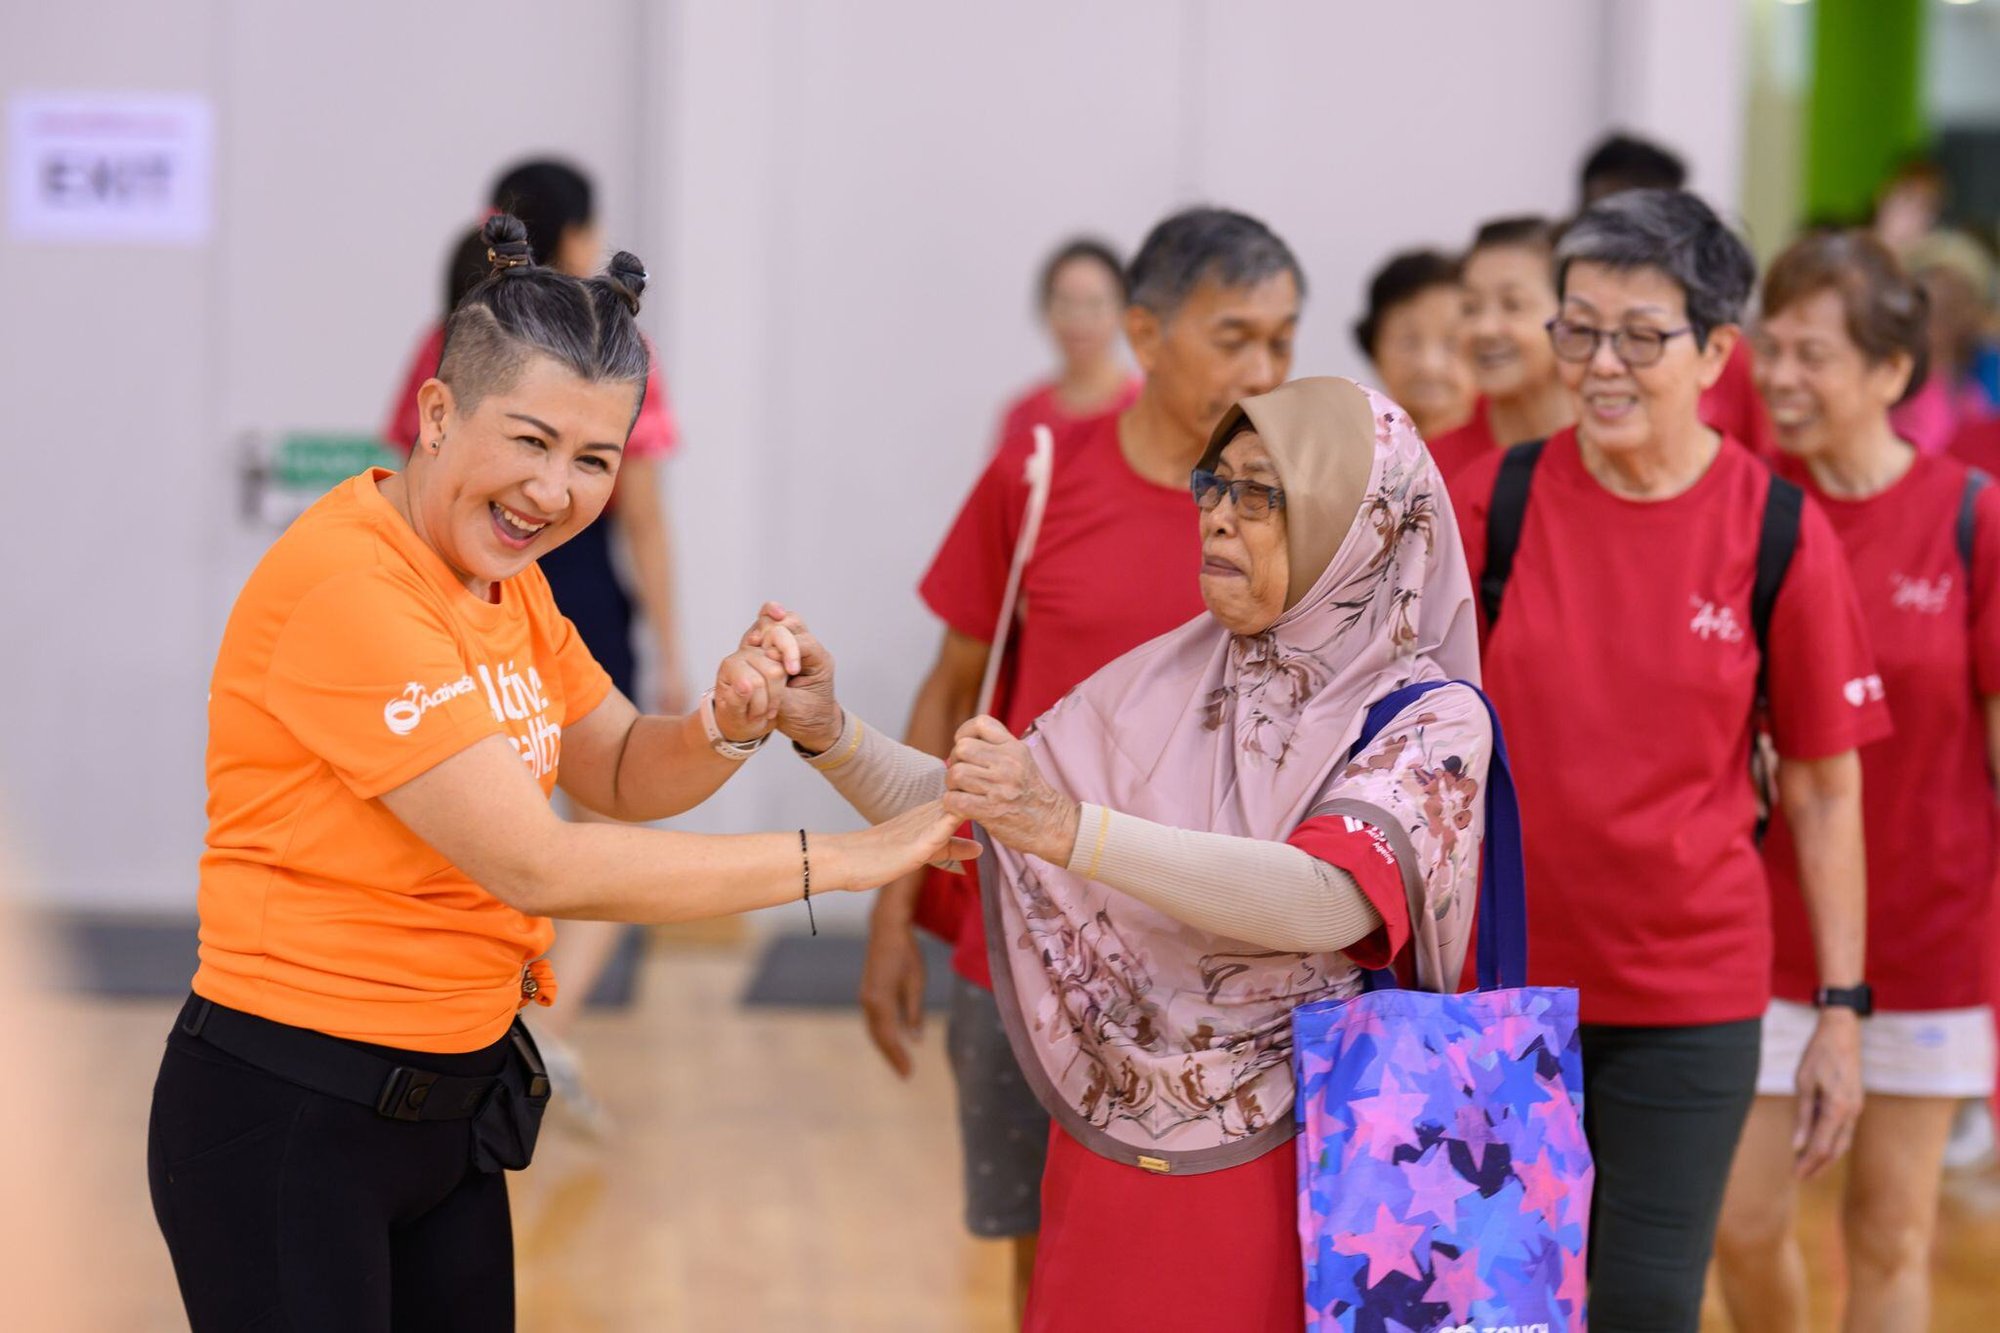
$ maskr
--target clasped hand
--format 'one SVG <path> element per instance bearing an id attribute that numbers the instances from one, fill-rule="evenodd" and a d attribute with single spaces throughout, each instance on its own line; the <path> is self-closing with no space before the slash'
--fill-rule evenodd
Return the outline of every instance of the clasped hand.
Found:
<path id="1" fill-rule="evenodd" d="M 756 740 L 777 729 L 812 752 L 828 748 L 839 736 L 843 717 L 833 694 L 833 659 L 798 617 L 776 602 L 766 602 L 735 650 L 718 666 L 713 697 L 718 729 L 731 741 Z"/>
<path id="2" fill-rule="evenodd" d="M 1060 866 L 1067 864 L 1074 850 L 1081 807 L 1045 781 L 1028 747 L 991 716 L 980 716 L 960 726 L 947 762 L 945 811 L 981 824 L 999 843 Z"/>

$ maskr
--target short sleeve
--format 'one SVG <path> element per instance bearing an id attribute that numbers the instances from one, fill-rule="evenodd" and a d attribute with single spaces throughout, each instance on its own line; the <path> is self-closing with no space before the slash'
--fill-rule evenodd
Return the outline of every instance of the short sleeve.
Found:
<path id="1" fill-rule="evenodd" d="M 1005 442 L 974 486 L 920 584 L 920 595 L 933 612 L 956 632 L 981 642 L 991 642 L 1000 612 L 1027 496 L 1024 468 L 1031 448 L 1026 440 L 1019 438 Z"/>
<path id="2" fill-rule="evenodd" d="M 266 687 L 266 706 L 306 749 L 323 760 L 359 799 L 374 799 L 502 728 L 476 679 L 468 671 L 456 639 L 440 608 L 386 571 L 370 569 L 342 575 L 319 585 L 301 600 L 278 637 L 272 653 Z"/>
<path id="3" fill-rule="evenodd" d="M 1972 564 L 1968 584 L 1970 604 L 1971 651 L 1976 687 L 1981 695 L 2000 694 L 2000 485 L 1988 484 L 1975 498 L 1975 519 Z"/>
<path id="4" fill-rule="evenodd" d="M 1802 510 L 1797 546 L 1774 604 L 1768 638 L 1768 687 L 1773 737 L 1781 757 L 1803 760 L 1830 758 L 1889 736 L 1891 729 L 1888 708 L 1845 556 L 1831 525 L 1817 505 L 1808 497 Z"/>
<path id="5" fill-rule="evenodd" d="M 680 441 L 677 421 L 667 394 L 657 351 L 648 340 L 650 364 L 642 406 L 627 441 L 626 454 L 628 458 L 663 461 L 676 453 Z"/>
<path id="6" fill-rule="evenodd" d="M 556 667 L 564 697 L 564 726 L 573 725 L 599 705 L 614 690 L 614 682 L 609 674 L 595 658 L 572 621 L 557 608 L 553 593 L 538 566 L 530 566 L 537 583 L 533 593 L 538 603 L 537 613 L 554 627 L 547 637 L 555 655 Z"/>
<path id="7" fill-rule="evenodd" d="M 1385 923 L 1361 941 L 1342 951 L 1357 967 L 1384 969 L 1407 947 L 1412 930 L 1404 877 L 1390 839 L 1380 827 L 1350 816 L 1307 818 L 1286 841 L 1320 861 L 1346 872 Z"/>

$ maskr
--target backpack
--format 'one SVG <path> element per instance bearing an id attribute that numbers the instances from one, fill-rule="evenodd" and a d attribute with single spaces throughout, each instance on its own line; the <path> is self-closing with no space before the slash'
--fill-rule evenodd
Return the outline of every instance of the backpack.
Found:
<path id="1" fill-rule="evenodd" d="M 1751 772 L 1760 803 L 1756 837 L 1761 844 L 1776 798 L 1775 777 L 1762 741 L 1769 718 L 1766 668 L 1770 622 L 1776 599 L 1796 547 L 1804 496 L 1801 488 L 1773 474 L 1761 518 L 1751 608 L 1753 630 L 1759 655 L 1759 671 L 1754 713 L 1757 735 L 1752 744 Z M 1546 444 L 1545 438 L 1509 448 L 1495 481 L 1488 516 L 1485 566 L 1478 591 L 1489 634 L 1496 623 L 1521 536 L 1534 472 Z M 1981 470 L 1969 469 L 1963 488 L 1955 528 L 1956 551 L 1970 579 L 1973 561 L 1977 497 L 1992 480 Z"/>

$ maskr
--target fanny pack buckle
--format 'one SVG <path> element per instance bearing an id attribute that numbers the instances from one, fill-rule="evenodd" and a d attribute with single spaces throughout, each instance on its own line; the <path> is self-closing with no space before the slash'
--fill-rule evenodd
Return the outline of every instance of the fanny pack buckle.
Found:
<path id="1" fill-rule="evenodd" d="M 435 1072 L 398 1065 L 389 1075 L 376 1102 L 375 1110 L 385 1117 L 406 1121 L 416 1121 L 422 1118 L 422 1109 L 428 1100 L 431 1088 L 442 1077 Z"/>

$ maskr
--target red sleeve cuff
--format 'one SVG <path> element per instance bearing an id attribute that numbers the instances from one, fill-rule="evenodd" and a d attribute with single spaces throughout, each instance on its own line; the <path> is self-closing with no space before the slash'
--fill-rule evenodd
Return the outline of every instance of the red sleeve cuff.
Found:
<path id="1" fill-rule="evenodd" d="M 1328 816 L 1308 820 L 1293 831 L 1288 843 L 1349 874 L 1383 920 L 1384 925 L 1343 951 L 1350 961 L 1362 968 L 1385 969 L 1407 946 L 1411 933 L 1407 895 L 1402 872 L 1385 834 L 1373 824 L 1343 816 Z"/>

